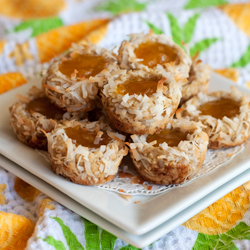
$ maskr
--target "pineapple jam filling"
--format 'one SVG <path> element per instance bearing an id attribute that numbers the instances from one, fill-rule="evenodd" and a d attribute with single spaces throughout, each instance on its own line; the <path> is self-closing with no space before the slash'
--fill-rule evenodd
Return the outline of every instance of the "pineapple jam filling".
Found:
<path id="1" fill-rule="evenodd" d="M 50 102 L 50 100 L 46 97 L 39 97 L 41 98 L 37 98 L 29 102 L 26 107 L 26 110 L 30 112 L 36 112 L 41 114 L 47 118 L 48 119 L 54 119 L 59 120 L 63 119 L 63 116 L 66 111 L 58 107 L 54 104 Z"/>
<path id="2" fill-rule="evenodd" d="M 151 96 L 152 94 L 156 93 L 157 89 L 158 81 L 156 80 L 133 79 L 120 84 L 118 84 L 116 90 L 117 94 L 126 95 L 126 94 L 133 95 L 135 94 L 140 95 L 140 94 L 143 95 Z"/>
<path id="3" fill-rule="evenodd" d="M 213 101 L 207 102 L 201 105 L 201 106 L 197 109 L 201 111 L 200 115 L 209 115 L 213 117 L 218 119 L 222 119 L 225 116 L 229 118 L 232 118 L 239 114 L 240 103 L 228 98 L 223 98 Z"/>
<path id="4" fill-rule="evenodd" d="M 158 142 L 152 146 L 156 147 L 160 146 L 162 143 L 166 142 L 170 147 L 178 146 L 178 145 L 181 141 L 185 141 L 188 133 L 186 131 L 185 133 L 177 130 L 169 129 L 165 129 L 158 134 L 148 135 L 146 141 L 149 143 L 156 140 Z"/>
<path id="5" fill-rule="evenodd" d="M 158 63 L 159 64 L 161 65 L 163 64 L 171 62 L 175 62 L 177 66 L 179 63 L 179 58 L 175 49 L 167 45 L 156 42 L 146 42 L 141 44 L 140 44 L 137 49 L 136 48 L 134 52 L 137 58 L 142 59 L 144 60 L 139 63 L 141 63 L 150 68 L 156 67 Z"/>
<path id="6" fill-rule="evenodd" d="M 76 77 L 77 81 L 87 79 L 92 76 L 96 76 L 98 74 L 104 69 L 105 69 L 106 63 L 107 63 L 103 56 L 84 54 L 86 55 L 79 54 L 75 54 L 70 58 L 63 61 L 62 62 L 59 67 L 59 71 L 63 74 L 69 77 L 76 73 Z"/>
<path id="7" fill-rule="evenodd" d="M 92 148 L 98 148 L 102 145 L 106 145 L 113 140 L 109 137 L 106 132 L 101 132 L 101 136 L 97 137 L 98 135 L 99 134 L 95 131 L 91 131 L 80 127 L 81 126 L 77 126 L 75 127 L 68 127 L 65 129 L 66 135 L 74 141 L 75 141 L 76 145 L 81 145 L 85 147 Z"/>

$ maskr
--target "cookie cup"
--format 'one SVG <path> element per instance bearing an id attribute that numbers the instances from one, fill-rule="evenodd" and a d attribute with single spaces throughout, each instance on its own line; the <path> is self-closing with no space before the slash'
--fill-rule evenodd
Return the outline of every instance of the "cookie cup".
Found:
<path id="1" fill-rule="evenodd" d="M 19 96 L 19 101 L 14 104 L 9 108 L 10 114 L 10 124 L 18 138 L 22 143 L 26 144 L 31 147 L 39 149 L 47 149 L 47 138 L 41 130 L 44 130 L 45 132 L 49 132 L 54 129 L 54 128 L 60 120 L 53 119 L 49 119 L 41 113 L 36 112 L 32 112 L 26 109 L 29 102 L 37 98 L 44 97 L 46 96 L 43 90 L 33 86 L 29 91 L 27 97 L 23 96 Z M 79 120 L 84 118 L 85 114 L 80 112 L 71 114 L 65 111 L 64 115 L 63 115 L 62 119 L 74 119 Z"/>
<path id="2" fill-rule="evenodd" d="M 209 137 L 209 148 L 214 149 L 219 149 L 223 147 L 228 148 L 228 147 L 240 145 L 246 141 L 250 135 L 250 98 L 243 93 L 239 91 L 236 87 L 231 87 L 230 92 L 221 91 L 213 92 L 207 94 L 202 92 L 197 95 L 189 100 L 184 104 L 182 106 L 183 111 L 177 113 L 177 117 L 181 119 L 182 118 L 193 121 L 200 122 L 204 125 L 203 131 L 207 133 Z M 209 115 L 200 115 L 199 106 L 207 102 L 217 100 L 222 98 L 228 98 L 239 102 L 240 106 L 239 110 L 239 114 L 232 118 L 229 118 L 225 116 L 221 119 L 215 118 Z"/>
<path id="3" fill-rule="evenodd" d="M 209 65 L 208 64 L 204 64 L 199 60 L 195 61 L 194 61 L 190 69 L 188 80 L 188 82 L 182 86 L 182 93 L 181 104 L 182 104 L 200 92 L 205 92 L 206 94 L 208 90 L 210 77 L 211 73 L 211 69 Z"/>
<path id="4" fill-rule="evenodd" d="M 157 146 L 152 146 L 157 143 L 155 141 L 148 143 L 147 140 L 147 135 L 132 135 L 131 137 L 134 143 L 130 143 L 130 154 L 138 174 L 145 179 L 153 183 L 167 185 L 183 183 L 186 180 L 194 176 L 200 169 L 204 161 L 208 143 L 208 135 L 202 131 L 198 124 L 191 122 L 184 122 L 174 119 L 171 124 L 168 124 L 167 128 L 183 132 L 188 132 L 186 140 L 181 142 L 175 147 L 171 147 L 165 142 Z"/>
<path id="5" fill-rule="evenodd" d="M 45 90 L 46 95 L 59 107 L 66 108 L 68 112 L 83 111 L 89 111 L 93 109 L 97 106 L 99 97 L 98 96 L 99 88 L 103 86 L 107 81 L 106 79 L 112 70 L 118 70 L 116 56 L 110 51 L 103 48 L 98 47 L 95 45 L 89 44 L 87 45 L 74 45 L 72 49 L 64 56 L 60 58 L 53 61 L 48 70 L 43 72 L 43 78 L 42 83 Z M 95 76 L 91 76 L 88 78 L 82 77 L 80 80 L 76 78 L 76 73 L 72 72 L 70 77 L 64 74 L 59 71 L 60 64 L 65 60 L 67 60 L 76 54 L 90 55 L 99 56 L 103 56 L 106 61 L 105 68 Z"/>
<path id="6" fill-rule="evenodd" d="M 48 151 L 52 169 L 57 175 L 61 175 L 75 183 L 85 185 L 98 185 L 112 180 L 118 171 L 118 168 L 122 159 L 128 152 L 128 148 L 124 145 L 123 141 L 125 137 L 117 133 L 112 132 L 109 126 L 103 123 L 95 122 L 88 122 L 84 123 L 75 121 L 68 121 L 63 123 L 63 125 L 58 125 L 52 132 L 47 134 L 48 144 Z M 68 137 L 65 131 L 65 128 L 70 127 L 74 127 L 79 126 L 89 131 L 106 131 L 109 137 L 113 140 L 106 145 L 102 145 L 98 148 L 89 148 L 81 145 L 77 145 L 74 140 Z"/>
<path id="7" fill-rule="evenodd" d="M 152 134 L 164 129 L 167 123 L 171 121 L 174 114 L 179 104 L 181 96 L 181 89 L 182 81 L 176 82 L 173 73 L 166 72 L 161 74 L 151 73 L 141 70 L 128 71 L 124 70 L 121 70 L 115 73 L 109 77 L 109 83 L 105 85 L 101 93 L 103 106 L 110 121 L 110 124 L 116 129 L 129 134 Z M 153 80 L 158 81 L 157 90 L 156 92 L 149 96 L 140 94 L 141 95 L 133 94 L 129 95 L 128 93 L 124 95 L 117 93 L 117 86 L 135 78 L 146 80 Z"/>
<path id="8" fill-rule="evenodd" d="M 180 46 L 175 43 L 172 39 L 167 37 L 163 34 L 157 35 L 151 32 L 145 35 L 144 33 L 132 34 L 129 36 L 131 37 L 129 41 L 123 41 L 119 49 L 118 59 L 119 65 L 121 68 L 129 70 L 143 70 L 149 72 L 155 72 L 170 71 L 168 70 L 174 71 L 177 78 L 187 78 L 189 74 L 190 67 L 192 63 L 190 58 Z M 137 58 L 135 52 L 139 45 L 148 42 L 157 42 L 166 45 L 174 49 L 179 61 L 178 65 L 174 62 L 165 63 L 161 65 L 159 64 L 155 67 L 151 68 L 141 63 L 142 59 Z"/>

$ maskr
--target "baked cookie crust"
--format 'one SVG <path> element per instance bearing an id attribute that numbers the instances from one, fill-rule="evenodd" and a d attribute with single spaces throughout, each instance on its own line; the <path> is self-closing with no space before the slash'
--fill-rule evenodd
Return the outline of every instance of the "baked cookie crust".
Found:
<path id="1" fill-rule="evenodd" d="M 184 104 L 182 106 L 183 111 L 178 113 L 177 117 L 198 122 L 201 122 L 204 126 L 203 131 L 207 133 L 209 137 L 209 148 L 214 149 L 219 149 L 223 147 L 227 148 L 232 146 L 236 146 L 242 144 L 249 138 L 250 134 L 250 98 L 246 94 L 242 93 L 235 87 L 231 87 L 230 92 L 220 91 L 210 93 L 206 94 L 201 92 L 196 96 L 192 98 Z M 200 115 L 199 106 L 207 102 L 217 100 L 223 98 L 228 98 L 237 101 L 240 105 L 239 114 L 232 118 L 229 118 L 225 116 L 221 119 L 217 119 L 209 115 Z"/>
<path id="2" fill-rule="evenodd" d="M 109 79 L 109 83 L 105 85 L 101 93 L 102 97 L 102 101 L 104 108 L 112 126 L 119 130 L 129 134 L 151 134 L 163 130 L 168 122 L 170 122 L 179 104 L 181 96 L 181 87 L 182 83 L 181 81 L 177 82 L 175 80 L 174 74 L 169 72 L 157 73 L 148 72 L 141 70 L 128 71 L 124 70 L 120 70 L 119 72 L 114 72 Z M 149 96 L 145 95 L 130 94 L 123 95 L 117 93 L 117 86 L 133 78 L 151 79 L 155 79 L 158 83 L 156 92 Z"/>
<path id="3" fill-rule="evenodd" d="M 61 175 L 75 183 L 85 185 L 98 185 L 112 180 L 118 171 L 118 168 L 123 158 L 128 152 L 128 148 L 124 145 L 123 141 L 126 137 L 112 131 L 108 125 L 98 122 L 87 122 L 67 121 L 62 124 L 64 125 L 59 124 L 51 133 L 47 133 L 48 145 L 48 149 L 51 165 L 53 170 L 57 175 Z M 109 137 L 113 139 L 111 142 L 106 145 L 101 145 L 99 148 L 93 149 L 76 144 L 72 139 L 68 137 L 65 131 L 65 128 L 70 127 L 76 127 L 77 125 L 90 131 L 106 131 Z"/>
<path id="4" fill-rule="evenodd" d="M 45 132 L 49 132 L 54 129 L 54 128 L 60 121 L 53 119 L 49 119 L 45 116 L 40 113 L 36 112 L 31 112 L 26 109 L 28 103 L 36 98 L 45 97 L 45 94 L 43 90 L 33 86 L 29 91 L 27 97 L 21 96 L 19 101 L 14 104 L 9 108 L 10 114 L 10 124 L 18 138 L 22 143 L 26 144 L 31 147 L 47 150 L 47 138 L 41 130 L 44 130 Z M 63 115 L 63 119 L 74 119 L 79 120 L 84 118 L 85 114 L 80 112 L 80 113 L 71 114 L 65 111 L 65 114 Z"/>
<path id="5" fill-rule="evenodd" d="M 59 107 L 66 108 L 68 112 L 90 111 L 96 107 L 99 98 L 98 95 L 99 88 L 103 86 L 107 81 L 108 76 L 112 70 L 118 70 L 116 55 L 112 52 L 103 48 L 98 47 L 92 44 L 86 45 L 73 45 L 72 49 L 64 56 L 60 58 L 53 61 L 47 71 L 43 72 L 43 77 L 42 84 L 46 94 L 51 100 L 53 102 Z M 60 64 L 65 60 L 66 60 L 75 54 L 102 56 L 106 61 L 105 68 L 101 72 L 94 76 L 91 76 L 87 79 L 83 77 L 79 82 L 76 78 L 76 74 L 72 73 L 70 77 L 64 74 L 59 71 Z"/>
<path id="6" fill-rule="evenodd" d="M 187 78 L 189 74 L 190 67 L 192 62 L 188 54 L 184 53 L 186 52 L 170 38 L 167 37 L 163 34 L 157 35 L 151 32 L 147 34 L 139 33 L 130 35 L 130 41 L 123 41 L 119 49 L 118 58 L 119 65 L 122 69 L 133 70 L 144 70 L 147 72 L 154 72 L 169 71 L 174 71 L 177 78 L 181 79 L 183 78 Z M 158 64 L 155 68 L 149 68 L 149 67 L 141 63 L 141 59 L 137 58 L 135 54 L 135 50 L 139 47 L 139 45 L 148 42 L 157 42 L 172 47 L 176 51 L 179 61 L 178 65 L 175 62 L 165 63 L 162 65 Z"/>
<path id="7" fill-rule="evenodd" d="M 172 129 L 184 132 L 188 132 L 186 141 L 182 141 L 175 147 L 171 147 L 165 142 L 157 146 L 152 146 L 157 142 L 155 141 L 148 143 L 146 140 L 148 135 L 132 135 L 131 137 L 134 143 L 130 143 L 130 154 L 137 172 L 146 180 L 150 181 L 150 182 L 162 185 L 179 184 L 192 177 L 199 171 L 204 161 L 208 143 L 208 137 L 195 122 L 185 122 L 174 119 L 171 124 L 168 124 L 167 128 L 172 128 Z"/>
<path id="8" fill-rule="evenodd" d="M 182 93 L 181 104 L 182 104 L 200 92 L 205 92 L 206 94 L 208 90 L 210 77 L 211 73 L 211 69 L 209 65 L 207 64 L 202 63 L 201 60 L 195 60 L 191 66 L 188 79 L 188 82 L 182 86 Z"/>

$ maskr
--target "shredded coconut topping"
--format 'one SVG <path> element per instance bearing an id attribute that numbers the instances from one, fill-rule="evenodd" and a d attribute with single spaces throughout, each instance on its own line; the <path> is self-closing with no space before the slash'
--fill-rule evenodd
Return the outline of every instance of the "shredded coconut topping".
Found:
<path id="1" fill-rule="evenodd" d="M 190 58 L 181 47 L 174 43 L 172 39 L 167 37 L 163 34 L 157 35 L 153 33 L 143 34 L 142 32 L 137 34 L 130 34 L 130 41 L 124 41 L 121 45 L 119 49 L 119 53 L 118 60 L 121 68 L 128 69 L 126 70 L 133 69 L 140 69 L 144 70 L 148 72 L 154 71 L 160 73 L 158 72 L 169 70 L 173 72 L 182 79 L 188 77 L 188 73 L 192 62 Z M 162 66 L 158 64 L 155 68 L 152 69 L 145 65 L 140 63 L 141 59 L 136 58 L 134 51 L 141 43 L 144 43 L 148 41 L 153 42 L 158 42 L 169 46 L 174 48 L 177 52 L 177 56 L 179 57 L 180 62 L 177 66 L 175 63 L 167 63 Z"/>
<path id="2" fill-rule="evenodd" d="M 181 117 L 188 120 L 199 121 L 204 125 L 203 130 L 208 134 L 210 142 L 210 147 L 213 148 L 229 147 L 232 146 L 239 145 L 246 141 L 250 134 L 250 104 L 249 106 L 250 98 L 239 91 L 237 87 L 232 87 L 230 92 L 220 91 L 207 94 L 203 93 L 199 93 L 197 96 L 192 98 L 188 101 L 182 106 L 186 111 L 181 112 Z M 239 114 L 232 118 L 224 117 L 221 119 L 217 119 L 209 115 L 200 115 L 200 111 L 197 109 L 200 105 L 207 102 L 216 100 L 223 98 L 229 98 L 236 101 L 240 103 L 240 107 Z"/>
<path id="3" fill-rule="evenodd" d="M 156 147 L 153 146 L 154 142 L 149 143 L 146 141 L 147 135 L 132 135 L 131 137 L 134 143 L 130 143 L 131 154 L 136 168 L 145 176 L 143 177 L 159 184 L 169 184 L 180 183 L 192 177 L 199 171 L 204 159 L 205 154 L 207 150 L 208 140 L 208 136 L 203 132 L 198 124 L 194 122 L 185 122 L 175 119 L 171 123 L 171 128 L 184 132 L 188 132 L 187 138 L 185 141 L 181 141 L 177 147 L 171 147 L 165 142 Z M 155 174 L 154 169 L 158 169 L 156 172 L 159 171 L 159 175 Z M 160 172 L 159 167 L 164 169 Z M 162 178 L 161 172 L 165 173 Z M 174 170 L 176 174 L 172 174 Z"/>
<path id="4" fill-rule="evenodd" d="M 106 145 L 102 145 L 96 149 L 85 147 L 81 145 L 76 145 L 72 139 L 68 137 L 65 131 L 65 128 L 79 126 L 82 128 L 86 128 L 94 131 L 98 130 L 98 132 L 94 143 L 98 143 L 98 142 L 104 131 L 113 134 L 111 128 L 106 124 L 98 122 L 82 122 L 73 121 L 69 122 L 66 122 L 57 126 L 52 132 L 47 134 L 48 144 L 48 149 L 52 167 L 57 174 L 61 174 L 69 178 L 74 182 L 87 185 L 96 185 L 110 180 L 114 177 L 118 170 L 119 165 L 122 159 L 127 153 L 128 151 L 120 138 L 124 137 L 120 135 L 118 141 L 116 136 L 113 140 Z"/>
<path id="5" fill-rule="evenodd" d="M 96 75 L 88 78 L 82 77 L 80 81 L 76 81 L 76 77 L 77 69 L 72 73 L 71 78 L 61 73 L 59 70 L 60 63 L 65 60 L 65 56 L 57 59 L 53 61 L 46 73 L 43 77 L 43 86 L 48 97 L 59 106 L 65 108 L 70 112 L 77 111 L 88 111 L 94 108 L 96 105 L 98 97 L 97 95 L 99 88 L 107 83 L 107 77 L 110 73 L 110 72 L 118 70 L 117 62 L 115 56 L 112 52 L 107 50 L 103 48 L 100 48 L 95 45 L 87 45 L 74 45 L 66 57 L 72 55 L 72 53 L 76 53 L 95 55 L 102 55 L 107 61 L 107 68 L 106 68 Z"/>
<path id="6" fill-rule="evenodd" d="M 194 61 L 191 67 L 189 74 L 188 82 L 182 87 L 182 96 L 181 103 L 182 103 L 186 101 L 200 92 L 207 92 L 211 73 L 211 69 L 209 65 L 207 64 L 203 64 L 199 59 L 198 61 Z"/>
<path id="7" fill-rule="evenodd" d="M 179 104 L 181 96 L 181 84 L 175 81 L 174 74 L 166 71 L 162 74 L 150 73 L 140 70 L 133 71 L 122 71 L 122 75 L 115 72 L 109 78 L 109 83 L 104 86 L 102 93 L 102 101 L 107 114 L 111 121 L 111 123 L 115 126 L 114 118 L 127 126 L 125 129 L 119 127 L 119 130 L 132 134 L 134 133 L 139 134 L 150 134 L 166 126 L 174 114 Z M 122 95 L 117 93 L 117 85 L 125 82 L 132 78 L 152 79 L 153 77 L 158 79 L 159 83 L 158 84 L 162 86 L 162 90 L 155 93 L 150 96 L 144 95 L 130 94 Z"/>

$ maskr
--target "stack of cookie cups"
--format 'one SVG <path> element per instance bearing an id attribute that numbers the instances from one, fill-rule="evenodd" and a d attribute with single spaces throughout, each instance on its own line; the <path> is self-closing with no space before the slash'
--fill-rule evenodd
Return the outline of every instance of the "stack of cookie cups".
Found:
<path id="1" fill-rule="evenodd" d="M 169 38 L 164 35 L 157 35 L 150 33 L 148 34 L 132 34 L 130 40 L 122 42 L 120 47 L 118 57 L 118 65 L 122 70 L 112 72 L 108 79 L 108 84 L 104 85 L 101 94 L 103 106 L 110 121 L 111 126 L 115 129 L 130 135 L 130 154 L 137 172 L 146 180 L 158 184 L 165 184 L 165 185 L 181 183 L 195 175 L 199 170 L 203 162 L 207 148 L 208 140 L 207 134 L 203 132 L 198 124 L 194 122 L 183 122 L 173 118 L 180 104 L 183 86 L 194 81 L 197 77 L 193 77 L 189 82 L 190 72 L 195 71 L 193 75 L 198 76 L 197 63 L 193 63 L 191 59 L 184 49 L 177 45 Z M 173 144 L 171 140 L 176 141 Z"/>

